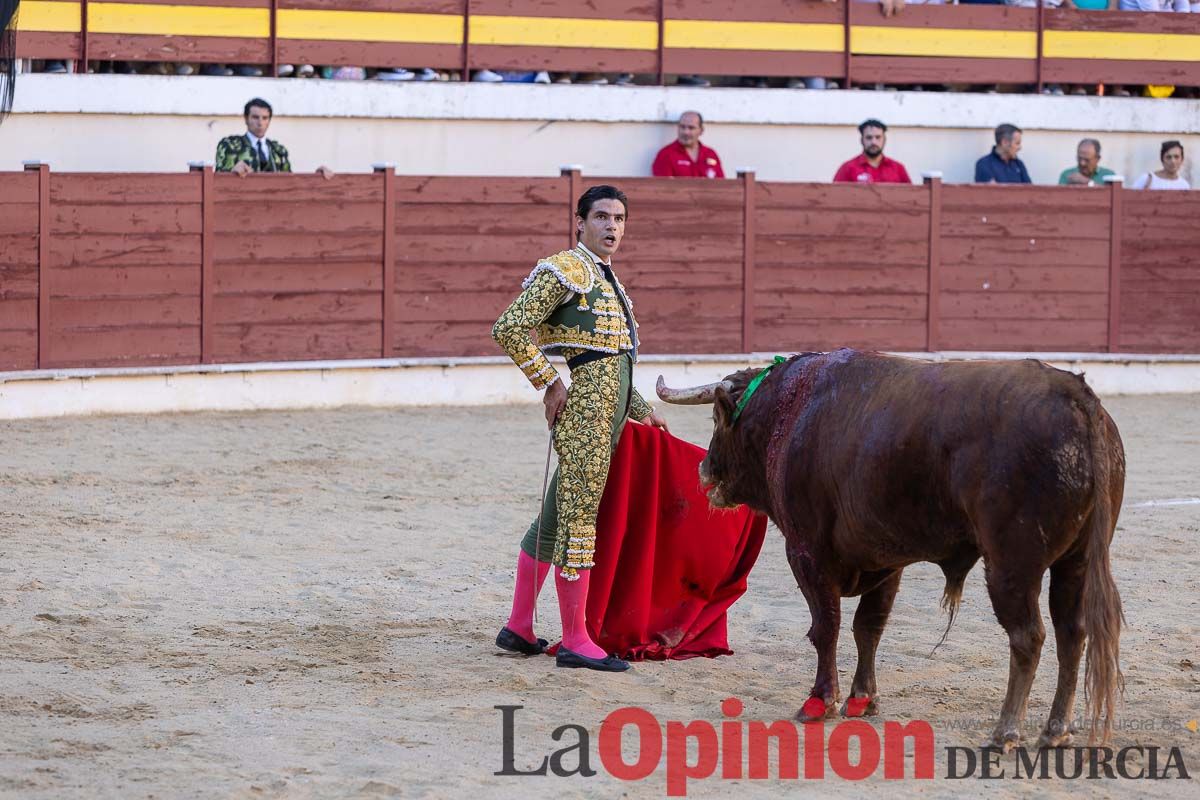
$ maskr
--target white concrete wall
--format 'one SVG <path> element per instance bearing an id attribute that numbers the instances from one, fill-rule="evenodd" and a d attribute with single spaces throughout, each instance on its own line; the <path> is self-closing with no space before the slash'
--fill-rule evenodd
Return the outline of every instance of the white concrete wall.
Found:
<path id="1" fill-rule="evenodd" d="M 259 95 L 273 103 L 277 114 L 269 135 L 288 146 L 297 170 L 308 171 L 323 163 L 343 172 L 367 172 L 373 162 L 394 162 L 401 174 L 468 175 L 556 175 L 563 164 L 582 164 L 586 175 L 646 176 L 655 151 L 674 137 L 673 121 L 681 111 L 695 107 L 707 117 L 706 143 L 717 149 L 730 175 L 738 168 L 754 168 L 761 180 L 828 181 L 839 163 L 858 153 L 856 123 L 872 115 L 890 124 L 888 154 L 904 162 L 915 179 L 921 171 L 941 170 L 948 182 L 971 181 L 974 161 L 990 149 L 993 126 L 1007 120 L 1025 128 L 1023 157 L 1036 183 L 1053 183 L 1062 169 L 1073 164 L 1076 141 L 1096 135 L 1103 143 L 1103 164 L 1130 178 L 1158 166 L 1159 143 L 1168 138 L 1183 139 L 1188 156 L 1183 175 L 1199 184 L 1200 100 L 887 92 L 534 85 L 424 84 L 233 78 L 31 74 L 19 76 L 15 113 L 0 126 L 0 170 L 19 170 L 23 160 L 44 160 L 60 171 L 183 171 L 190 160 L 212 160 L 218 139 L 244 130 L 240 114 L 245 100 Z"/>
<path id="2" fill-rule="evenodd" d="M 208 411 L 316 409 L 348 406 L 395 407 L 450 405 L 475 406 L 539 402 L 540 396 L 503 356 L 453 359 L 408 359 L 120 369 L 81 369 L 20 373 L 0 373 L 0 420 L 107 414 L 142 414 Z M 1047 353 L 915 353 L 912 357 L 928 359 L 965 358 L 1010 359 L 1036 357 L 1063 369 L 1086 373 L 1088 383 L 1101 395 L 1176 393 L 1200 393 L 1200 356 L 1155 356 Z M 646 356 L 635 369 L 635 385 L 645 398 L 657 403 L 654 385 L 660 373 L 674 387 L 709 383 L 745 367 L 770 364 L 771 353 L 721 356 Z"/>

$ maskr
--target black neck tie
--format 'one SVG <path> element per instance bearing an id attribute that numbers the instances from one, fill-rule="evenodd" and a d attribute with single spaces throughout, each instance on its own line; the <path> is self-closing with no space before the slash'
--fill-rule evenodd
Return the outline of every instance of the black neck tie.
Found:
<path id="1" fill-rule="evenodd" d="M 257 154 L 259 162 L 259 167 L 260 171 L 265 171 L 269 163 L 263 147 L 263 140 L 259 139 L 257 143 Z"/>

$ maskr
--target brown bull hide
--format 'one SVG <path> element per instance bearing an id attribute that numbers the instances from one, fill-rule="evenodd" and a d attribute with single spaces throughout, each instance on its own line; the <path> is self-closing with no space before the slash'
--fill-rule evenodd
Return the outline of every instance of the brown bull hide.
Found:
<path id="1" fill-rule="evenodd" d="M 845 350 L 798 356 L 771 370 L 734 424 L 733 409 L 756 369 L 727 376 L 732 389 L 717 388 L 714 399 L 714 433 L 701 472 L 715 504 L 744 504 L 769 515 L 784 534 L 790 565 L 812 613 L 809 637 L 818 652 L 817 677 L 801 719 L 831 715 L 840 699 L 836 663 L 841 597 L 862 595 L 852 626 L 859 658 L 851 689 L 850 713 L 878 711 L 874 655 L 906 566 L 922 560 L 939 564 L 947 578 L 943 604 L 953 621 L 967 573 L 981 556 L 992 606 L 1010 641 L 1010 683 L 991 742 L 1007 750 L 1016 744 L 1045 634 L 1037 604 L 1043 576 L 1050 569 L 1050 606 L 1060 663 L 1057 689 L 1040 744 L 1059 747 L 1069 742 L 1079 663 L 1087 641 L 1086 694 L 1092 733 L 1108 738 L 1122 678 L 1119 667 L 1120 600 L 1110 569 L 1109 548 L 1123 496 L 1125 461 L 1118 429 L 1082 378 L 1031 359 L 1018 362 L 930 362 Z"/>

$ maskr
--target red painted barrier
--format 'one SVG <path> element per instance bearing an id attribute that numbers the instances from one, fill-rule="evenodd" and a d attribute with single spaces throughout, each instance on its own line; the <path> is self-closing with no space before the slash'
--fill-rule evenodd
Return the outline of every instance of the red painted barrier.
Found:
<path id="1" fill-rule="evenodd" d="M 577 193 L 603 180 L 567 173 L 557 178 L 398 177 L 390 170 L 342 176 L 258 175 L 245 180 L 200 169 L 189 174 L 59 174 L 42 165 L 21 173 L 0 173 L 0 370 L 389 357 L 496 355 L 489 328 L 538 258 L 572 245 L 571 207 Z M 632 290 L 646 353 L 785 352 L 846 346 L 891 350 L 1200 352 L 1199 193 L 1065 187 L 832 185 L 759 182 L 745 174 L 738 180 L 715 182 L 641 178 L 614 180 L 630 197 L 627 237 L 618 259 L 619 273 Z"/>

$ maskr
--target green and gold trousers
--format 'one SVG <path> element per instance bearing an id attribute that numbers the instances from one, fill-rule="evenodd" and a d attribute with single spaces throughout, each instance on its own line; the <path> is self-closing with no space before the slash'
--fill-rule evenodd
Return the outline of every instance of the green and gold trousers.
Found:
<path id="1" fill-rule="evenodd" d="M 629 413 L 631 394 L 632 358 L 626 351 L 617 355 L 588 362 L 572 370 L 566 404 L 554 428 L 554 448 L 560 460 L 548 488 L 541 514 L 531 524 L 522 541 L 522 551 L 540 561 L 549 561 L 561 569 L 561 575 L 568 580 L 578 579 L 577 571 L 591 568 L 594 564 L 597 512 L 605 488 L 611 459 Z"/>

